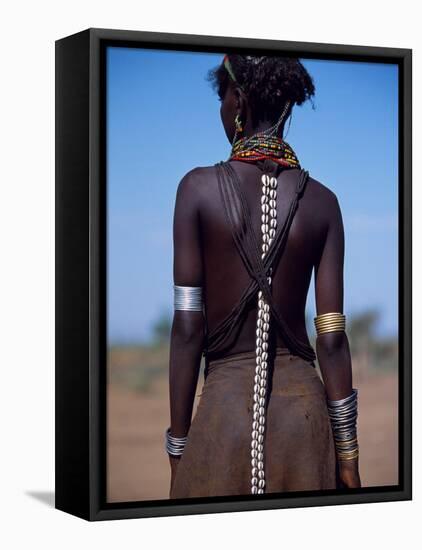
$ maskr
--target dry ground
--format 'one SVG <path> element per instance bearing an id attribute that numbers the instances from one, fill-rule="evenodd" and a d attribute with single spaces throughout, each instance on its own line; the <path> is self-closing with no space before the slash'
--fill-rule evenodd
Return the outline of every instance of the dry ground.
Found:
<path id="1" fill-rule="evenodd" d="M 163 446 L 163 435 L 169 421 L 168 400 L 168 385 L 166 376 L 161 376 L 154 380 L 147 394 L 131 391 L 115 383 L 108 386 L 108 501 L 113 502 L 159 499 L 168 499 L 169 477 L 169 468 L 167 456 Z M 392 372 L 371 373 L 354 377 L 355 386 L 359 388 L 359 419 L 358 428 L 360 448 L 360 471 L 363 486 L 395 485 L 398 481 L 398 414 L 397 375 Z"/>

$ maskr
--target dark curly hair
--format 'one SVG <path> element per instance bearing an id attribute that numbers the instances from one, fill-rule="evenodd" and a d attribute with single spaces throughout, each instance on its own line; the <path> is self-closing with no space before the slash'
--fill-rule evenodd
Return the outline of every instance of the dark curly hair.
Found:
<path id="1" fill-rule="evenodd" d="M 291 100 L 291 109 L 295 104 L 300 105 L 313 96 L 315 92 L 313 80 L 299 59 L 274 56 L 264 56 L 260 58 L 233 54 L 228 56 L 236 80 L 247 96 L 251 107 L 253 124 L 255 125 L 262 120 L 267 120 L 274 122 L 279 118 L 287 100 Z M 223 63 L 209 71 L 206 78 L 222 100 L 225 94 L 231 78 Z"/>

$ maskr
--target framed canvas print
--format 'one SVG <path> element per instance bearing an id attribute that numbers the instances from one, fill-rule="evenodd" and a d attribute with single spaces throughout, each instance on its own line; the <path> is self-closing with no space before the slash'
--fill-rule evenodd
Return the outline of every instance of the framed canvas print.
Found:
<path id="1" fill-rule="evenodd" d="M 400 500 L 411 499 L 411 50 L 210 36 L 92 29 L 56 41 L 56 508 L 89 520 L 97 520 Z"/>

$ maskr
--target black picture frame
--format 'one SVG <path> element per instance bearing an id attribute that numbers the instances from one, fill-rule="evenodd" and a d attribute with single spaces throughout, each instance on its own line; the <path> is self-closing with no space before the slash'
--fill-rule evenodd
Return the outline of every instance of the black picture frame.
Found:
<path id="1" fill-rule="evenodd" d="M 412 50 L 404 49 L 253 39 L 246 38 L 100 29 L 89 29 L 57 41 L 56 46 L 56 369 L 55 373 L 56 407 L 56 508 L 88 520 L 99 520 L 297 507 L 407 500 L 412 499 L 412 479 L 411 308 L 411 264 L 412 58 Z M 262 54 L 278 52 L 309 58 L 396 63 L 399 68 L 399 445 L 399 484 L 395 486 L 276 495 L 205 498 L 118 503 L 107 503 L 105 498 L 106 452 L 106 266 L 105 230 L 106 226 L 105 155 L 105 49 L 108 45 L 219 53 L 242 52 Z"/>

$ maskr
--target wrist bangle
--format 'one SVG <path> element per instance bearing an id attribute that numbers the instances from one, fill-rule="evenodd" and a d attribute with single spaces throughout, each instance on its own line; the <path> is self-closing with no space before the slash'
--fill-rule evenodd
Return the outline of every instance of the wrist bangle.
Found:
<path id="1" fill-rule="evenodd" d="M 168 454 L 172 456 L 179 457 L 183 454 L 184 448 L 187 441 L 187 436 L 183 437 L 175 437 L 171 435 L 170 430 L 170 426 L 165 433 L 165 448 Z"/>
<path id="2" fill-rule="evenodd" d="M 358 404 L 357 400 L 358 394 L 358 389 L 353 389 L 351 395 L 339 400 L 327 400 L 327 408 L 332 428 L 337 457 L 340 461 L 356 459 L 359 455 L 359 450 L 356 425 L 358 410 Z"/>

